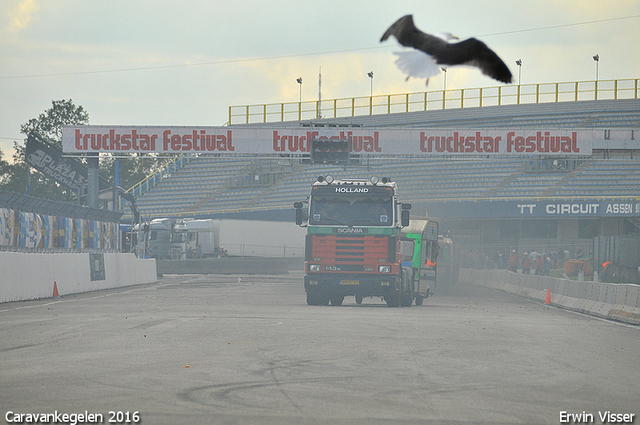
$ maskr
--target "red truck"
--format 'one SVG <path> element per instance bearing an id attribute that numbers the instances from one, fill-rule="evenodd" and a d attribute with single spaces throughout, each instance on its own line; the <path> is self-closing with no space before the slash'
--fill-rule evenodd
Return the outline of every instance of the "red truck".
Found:
<path id="1" fill-rule="evenodd" d="M 401 250 L 401 228 L 409 225 L 410 204 L 399 202 L 397 198 L 397 184 L 388 178 L 336 180 L 331 176 L 320 176 L 312 186 L 310 194 L 306 201 L 295 203 L 297 225 L 307 227 L 305 250 L 305 288 L 308 305 L 342 305 L 345 296 L 354 296 L 357 304 L 361 304 L 364 297 L 382 297 L 390 307 L 410 306 L 414 300 L 413 285 L 413 268 L 404 265 Z"/>

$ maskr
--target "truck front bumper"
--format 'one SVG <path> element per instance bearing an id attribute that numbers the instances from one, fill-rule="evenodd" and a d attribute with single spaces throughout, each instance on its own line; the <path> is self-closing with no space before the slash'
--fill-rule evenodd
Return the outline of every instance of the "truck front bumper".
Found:
<path id="1" fill-rule="evenodd" d="M 305 275 L 305 289 L 306 293 L 327 294 L 356 295 L 369 296 L 386 296 L 393 292 L 398 290 L 400 283 L 397 275 L 385 274 L 359 274 L 333 273 L 329 274 L 325 273 L 310 273 Z"/>

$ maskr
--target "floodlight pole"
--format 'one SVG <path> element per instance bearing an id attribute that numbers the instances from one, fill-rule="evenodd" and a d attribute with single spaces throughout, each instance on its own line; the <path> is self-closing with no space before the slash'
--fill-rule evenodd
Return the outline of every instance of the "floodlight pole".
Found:
<path id="1" fill-rule="evenodd" d="M 444 73 L 443 78 L 443 91 L 446 91 L 446 82 L 447 72 L 447 68 L 443 67 L 441 67 L 441 69 L 443 72 Z"/>
<path id="2" fill-rule="evenodd" d="M 302 94 L 302 77 L 300 77 L 296 79 L 296 80 L 299 85 L 299 101 L 298 110 L 299 108 L 298 115 L 298 120 L 301 120 L 302 104 L 301 98 Z"/>
<path id="3" fill-rule="evenodd" d="M 599 65 L 599 54 L 595 54 L 597 55 L 593 56 L 593 59 L 596 63 L 596 68 L 595 87 L 595 94 L 594 96 L 596 101 L 598 97 L 598 81 L 599 75 L 598 77 Z"/>
<path id="4" fill-rule="evenodd" d="M 518 67 L 518 79 L 517 98 L 517 104 L 520 104 L 520 92 L 521 86 L 520 88 L 521 76 L 522 61 L 523 60 L 519 59 L 515 62 Z"/>

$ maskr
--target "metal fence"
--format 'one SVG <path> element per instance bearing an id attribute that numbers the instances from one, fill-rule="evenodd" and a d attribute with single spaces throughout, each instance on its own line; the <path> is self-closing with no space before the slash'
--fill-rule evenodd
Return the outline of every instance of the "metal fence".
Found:
<path id="1" fill-rule="evenodd" d="M 546 83 L 429 91 L 398 94 L 367 96 L 310 101 L 230 106 L 228 125 L 292 121 L 309 119 L 346 117 L 474 107 L 525 104 L 611 99 L 638 99 L 640 95 L 640 79 L 608 80 Z"/>

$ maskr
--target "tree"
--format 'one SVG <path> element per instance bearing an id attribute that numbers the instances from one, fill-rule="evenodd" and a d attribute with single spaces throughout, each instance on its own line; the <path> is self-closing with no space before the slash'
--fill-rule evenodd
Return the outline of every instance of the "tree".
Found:
<path id="1" fill-rule="evenodd" d="M 69 201 L 77 198 L 77 194 L 71 190 L 46 177 L 39 172 L 31 168 L 25 161 L 26 139 L 24 144 L 14 143 L 14 163 L 9 165 L 0 180 L 0 189 L 23 193 L 27 192 L 32 196 Z M 33 129 L 61 147 L 63 125 L 88 124 L 89 116 L 82 106 L 76 106 L 70 98 L 69 100 L 52 101 L 52 107 L 41 114 L 36 118 L 30 120 L 25 124 L 21 126 L 21 133 L 27 136 Z"/>
<path id="2" fill-rule="evenodd" d="M 0 150 L 0 187 L 2 187 L 5 182 L 9 177 L 10 169 L 10 165 L 7 161 L 3 159 L 3 153 L 1 149 Z"/>
<path id="3" fill-rule="evenodd" d="M 81 106 L 76 106 L 71 99 L 65 100 L 52 101 L 52 107 L 41 114 L 36 118 L 31 119 L 25 124 L 21 125 L 21 133 L 27 135 L 33 130 L 37 131 L 41 135 L 57 143 L 61 149 L 62 133 L 62 129 L 64 125 L 84 125 L 89 123 L 89 116 L 86 110 Z"/>
<path id="4" fill-rule="evenodd" d="M 77 199 L 77 194 L 71 190 L 46 177 L 41 173 L 31 168 L 25 161 L 26 139 L 24 144 L 14 143 L 14 164 L 9 164 L 2 161 L 2 154 L 0 150 L 0 189 L 21 193 L 25 193 L 30 185 L 29 194 L 38 197 L 68 201 Z M 69 100 L 52 101 L 52 107 L 21 126 L 21 132 L 26 136 L 34 130 L 62 148 L 62 133 L 64 125 L 85 125 L 89 123 L 89 113 L 81 106 L 76 106 L 70 98 Z M 117 158 L 120 162 L 120 187 L 128 189 L 162 167 L 166 160 L 153 155 L 146 155 L 142 156 L 133 155 L 123 158 Z M 100 159 L 100 169 L 110 182 L 114 183 L 115 158 L 110 155 L 102 155 Z"/>
<path id="5" fill-rule="evenodd" d="M 21 133 L 28 135 L 33 130 L 56 143 L 61 149 L 62 131 L 63 125 L 84 125 L 89 123 L 89 114 L 82 106 L 76 106 L 70 98 L 69 100 L 52 101 L 52 108 L 39 115 L 38 119 L 32 119 L 21 127 Z M 120 162 L 120 187 L 128 189 L 143 180 L 149 175 L 161 168 L 166 159 L 162 159 L 152 155 L 146 155 L 138 156 L 133 154 L 126 157 L 117 158 Z M 100 168 L 102 172 L 113 185 L 115 178 L 115 158 L 109 154 L 100 157 Z M 22 160 L 24 160 L 24 146 L 22 152 Z"/>

